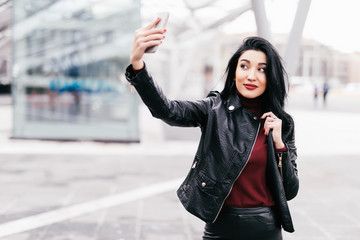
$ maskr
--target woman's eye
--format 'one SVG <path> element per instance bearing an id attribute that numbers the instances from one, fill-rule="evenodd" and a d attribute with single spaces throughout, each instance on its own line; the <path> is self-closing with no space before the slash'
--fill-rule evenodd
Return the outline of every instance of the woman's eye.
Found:
<path id="1" fill-rule="evenodd" d="M 248 68 L 247 65 L 241 65 L 239 66 L 243 69 L 247 69 Z"/>
<path id="2" fill-rule="evenodd" d="M 259 71 L 261 72 L 265 72 L 266 69 L 264 68 L 260 68 Z"/>

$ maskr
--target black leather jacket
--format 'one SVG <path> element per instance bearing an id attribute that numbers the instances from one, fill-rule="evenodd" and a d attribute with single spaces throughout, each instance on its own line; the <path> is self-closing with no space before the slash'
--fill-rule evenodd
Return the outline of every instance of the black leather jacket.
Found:
<path id="1" fill-rule="evenodd" d="M 248 161 L 260 128 L 260 119 L 242 107 L 239 98 L 235 92 L 227 99 L 222 99 L 218 92 L 211 92 L 205 99 L 196 101 L 181 101 L 169 100 L 153 80 L 146 68 L 135 75 L 130 64 L 125 74 L 127 79 L 136 89 L 140 96 L 151 112 L 154 117 L 159 118 L 172 126 L 200 127 L 202 132 L 197 152 L 188 175 L 177 191 L 178 197 L 186 209 L 188 211 L 206 222 L 215 222 L 225 200 L 229 194 L 235 181 L 241 173 Z M 287 201 L 293 198 L 297 195 L 299 185 L 296 161 L 297 156 L 294 138 L 294 129 L 282 134 L 287 150 L 277 157 L 275 153 L 271 136 L 268 139 L 268 151 L 267 176 L 284 230 L 290 232 L 294 231 Z M 279 158 L 282 158 L 282 170 L 280 175 L 278 167 Z"/>

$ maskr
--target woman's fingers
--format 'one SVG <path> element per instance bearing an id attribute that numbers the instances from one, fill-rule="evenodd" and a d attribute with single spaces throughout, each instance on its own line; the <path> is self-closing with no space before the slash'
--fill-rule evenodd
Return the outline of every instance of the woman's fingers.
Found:
<path id="1" fill-rule="evenodd" d="M 275 135 L 277 136 L 281 134 L 282 122 L 282 120 L 278 118 L 277 117 L 276 115 L 271 112 L 266 112 L 268 113 L 264 113 L 261 118 L 263 119 L 265 118 L 264 128 L 265 132 L 265 135 L 268 135 L 270 130 L 273 129 Z"/>
<path id="2" fill-rule="evenodd" d="M 151 34 L 153 35 L 149 35 L 143 38 L 143 42 L 148 43 L 146 42 L 152 41 L 160 40 L 158 41 L 160 41 L 164 39 L 165 37 L 164 35 L 160 34 Z"/>
<path id="3" fill-rule="evenodd" d="M 261 119 L 263 119 L 267 117 L 277 118 L 276 115 L 271 112 L 268 112 L 264 113 L 261 117 Z"/>
<path id="4" fill-rule="evenodd" d="M 139 51 L 142 55 L 148 47 L 159 45 L 163 42 L 162 41 L 165 37 L 164 35 L 160 34 L 149 34 L 151 35 L 146 35 L 139 37 L 136 39 L 134 44 L 137 51 Z"/>
<path id="5" fill-rule="evenodd" d="M 158 39 L 162 39 L 164 35 L 163 34 L 167 31 L 164 29 L 149 29 L 151 30 L 141 31 L 137 31 L 135 35 L 134 41 L 136 42 L 140 41 L 144 41 Z"/>
<path id="6" fill-rule="evenodd" d="M 264 126 L 265 130 L 267 130 L 267 134 L 268 133 L 270 129 L 278 128 L 281 127 L 282 124 L 282 120 L 277 118 L 277 119 L 269 117 L 267 117 L 265 121 Z"/>
<path id="7" fill-rule="evenodd" d="M 153 21 L 148 25 L 140 29 L 141 30 L 148 30 L 152 29 L 155 25 L 159 23 L 160 19 L 159 17 Z"/>
<path id="8" fill-rule="evenodd" d="M 153 46 L 157 46 L 163 43 L 161 42 L 163 41 L 156 39 L 152 40 L 150 40 L 142 43 L 141 45 L 140 43 L 139 49 L 143 50 L 144 51 L 148 48 Z"/>
<path id="9" fill-rule="evenodd" d="M 261 118 L 264 119 L 265 117 L 264 127 L 264 131 L 265 135 L 268 135 L 271 129 L 273 130 L 272 138 L 276 147 L 281 149 L 284 145 L 284 144 L 282 140 L 282 120 L 277 117 L 276 115 L 271 112 L 267 112 L 266 114 L 265 112 Z"/>
<path id="10" fill-rule="evenodd" d="M 162 28 L 154 28 L 156 24 L 160 21 L 160 18 L 158 18 L 151 23 L 143 28 L 138 29 L 135 34 L 135 39 L 138 38 L 143 37 L 154 34 L 162 34 L 166 32 L 166 30 Z"/>
<path id="11" fill-rule="evenodd" d="M 275 131 L 278 131 L 276 130 L 281 129 L 281 120 L 278 121 L 266 121 L 264 125 L 265 136 L 266 134 L 267 136 L 272 128 L 273 130 L 275 135 Z"/>

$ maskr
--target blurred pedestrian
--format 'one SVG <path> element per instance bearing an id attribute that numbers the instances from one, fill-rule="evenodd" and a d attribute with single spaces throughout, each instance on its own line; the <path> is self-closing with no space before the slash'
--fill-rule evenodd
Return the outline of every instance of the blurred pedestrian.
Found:
<path id="1" fill-rule="evenodd" d="M 231 58 L 226 69 L 226 82 L 222 92 L 213 91 L 204 99 L 196 101 L 178 101 L 168 99 L 160 88 L 153 80 L 142 58 L 147 47 L 162 44 L 166 29 L 153 29 L 159 20 L 155 20 L 149 25 L 137 31 L 130 55 L 131 64 L 126 71 L 127 80 L 134 86 L 154 117 L 161 119 L 170 125 L 188 127 L 201 127 L 202 134 L 198 149 L 190 170 L 177 192 L 179 199 L 188 211 L 206 222 L 203 239 L 277 240 L 282 239 L 281 226 L 288 232 L 293 232 L 294 230 L 287 202 L 297 195 L 299 183 L 296 162 L 297 156 L 294 137 L 294 123 L 292 117 L 284 111 L 284 102 L 287 95 L 285 84 L 287 79 L 280 57 L 272 45 L 261 37 L 248 37 Z"/>
<path id="2" fill-rule="evenodd" d="M 316 108 L 317 106 L 318 99 L 318 95 L 319 91 L 318 88 L 315 84 L 314 91 L 314 96 L 313 94 L 314 98 L 314 104 Z"/>
<path id="3" fill-rule="evenodd" d="M 323 86 L 323 103 L 324 107 L 326 107 L 327 101 L 327 96 L 329 91 L 329 87 L 327 83 L 325 82 Z"/>

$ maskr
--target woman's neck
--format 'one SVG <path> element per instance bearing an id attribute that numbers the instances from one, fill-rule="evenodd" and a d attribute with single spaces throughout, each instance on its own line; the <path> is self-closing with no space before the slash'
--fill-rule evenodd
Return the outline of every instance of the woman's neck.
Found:
<path id="1" fill-rule="evenodd" d="M 247 98 L 243 96 L 237 91 L 237 93 L 244 108 L 256 115 L 259 116 L 261 116 L 264 112 L 264 96 L 262 95 L 258 96 L 260 97 L 252 98 Z"/>

